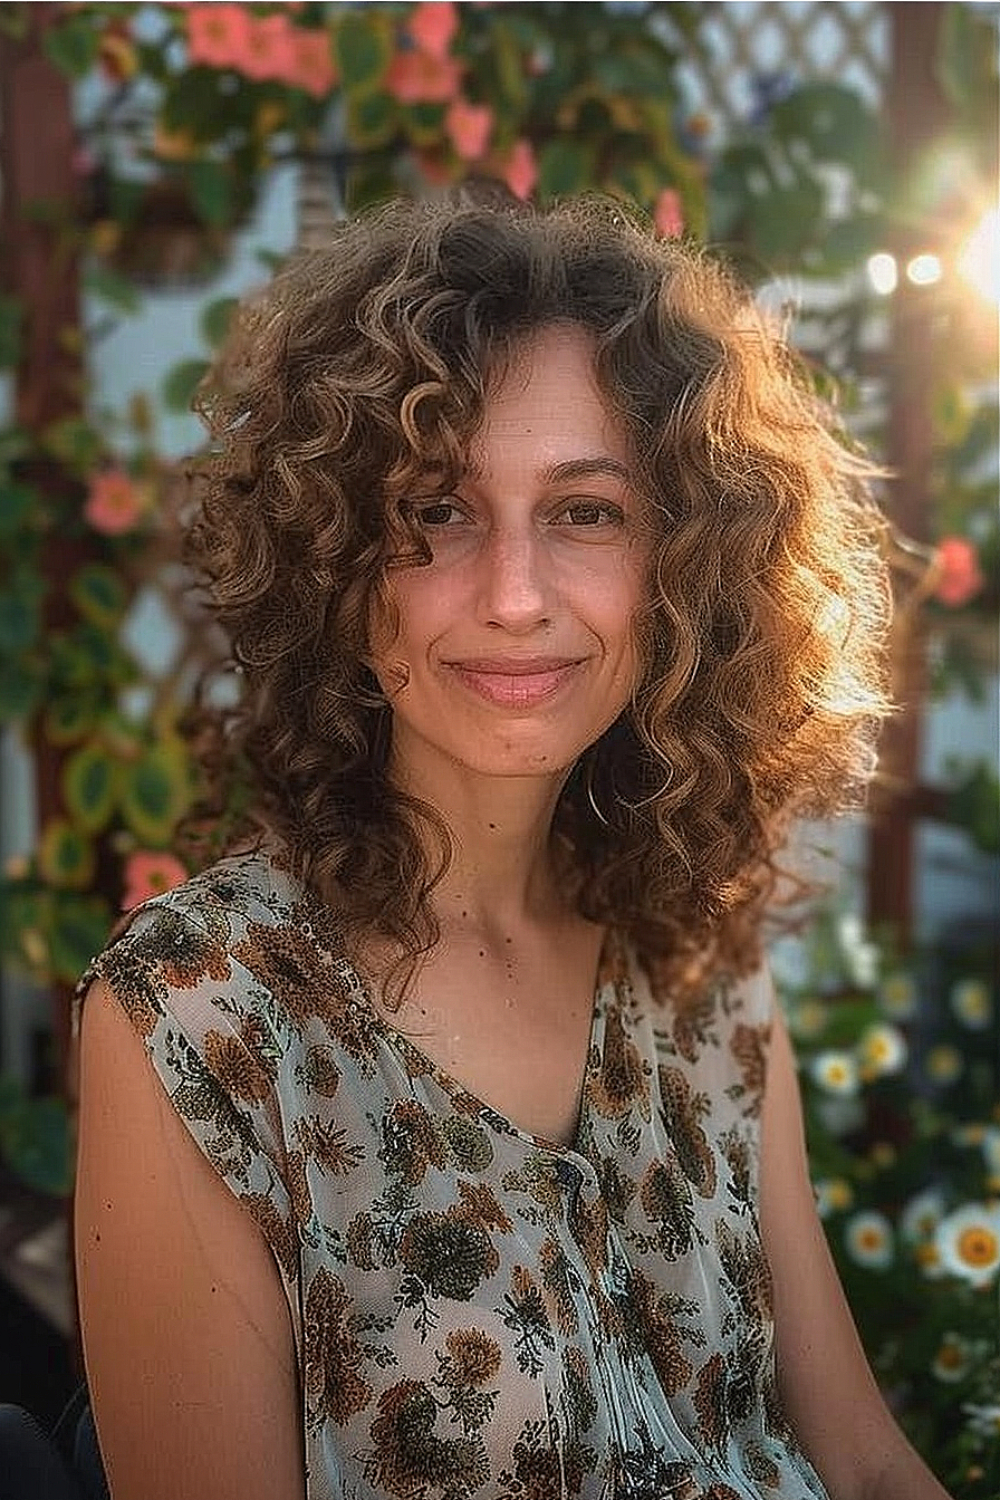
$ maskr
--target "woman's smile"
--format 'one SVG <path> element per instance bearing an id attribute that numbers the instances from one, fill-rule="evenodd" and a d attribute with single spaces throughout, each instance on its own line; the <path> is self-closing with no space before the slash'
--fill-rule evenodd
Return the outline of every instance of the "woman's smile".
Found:
<path id="1" fill-rule="evenodd" d="M 446 669 L 453 673 L 460 684 L 486 701 L 499 707 L 526 711 L 553 698 L 578 677 L 586 664 L 586 658 L 536 658 L 491 658 L 464 660 L 445 663 Z"/>
<path id="2" fill-rule="evenodd" d="M 393 627 L 374 630 L 373 663 L 393 712 L 393 762 L 415 788 L 441 763 L 486 776 L 563 775 L 618 717 L 631 699 L 637 671 L 634 625 L 644 593 L 647 559 L 642 504 L 634 482 L 628 438 L 605 404 L 594 374 L 592 340 L 579 328 L 556 324 L 535 334 L 490 397 L 455 492 L 416 498 L 410 512 L 427 542 L 429 562 L 396 568 L 390 574 Z"/>

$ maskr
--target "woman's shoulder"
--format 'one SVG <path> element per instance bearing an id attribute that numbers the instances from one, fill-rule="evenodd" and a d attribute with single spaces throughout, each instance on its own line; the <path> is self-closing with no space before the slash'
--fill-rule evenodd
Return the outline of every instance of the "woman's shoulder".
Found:
<path id="1" fill-rule="evenodd" d="M 268 1012 L 271 1024 L 304 1022 L 311 1010 L 325 1003 L 336 975 L 343 985 L 348 968 L 336 919 L 273 852 L 255 849 L 228 856 L 125 914 L 112 932 L 108 944 L 89 965 L 77 986 L 81 997 L 97 978 L 103 979 L 130 1012 L 134 1023 L 147 1034 L 165 1008 L 181 1014 L 213 1007 L 233 1016 Z"/>
<path id="2" fill-rule="evenodd" d="M 774 992 L 766 963 L 742 974 L 715 970 L 705 975 L 696 986 L 680 987 L 671 966 L 636 953 L 631 971 L 653 1034 L 658 1066 L 678 1070 L 712 1088 L 723 1087 L 752 1111 L 758 1110 L 764 1089 L 770 1035 L 774 1012 Z"/>
<path id="3" fill-rule="evenodd" d="M 222 928 L 235 929 L 251 922 L 272 926 L 291 925 L 309 898 L 304 886 L 279 855 L 261 846 L 230 854 L 188 877 L 185 881 L 151 897 L 123 917 L 116 929 L 113 938 L 169 912 L 213 933 L 220 933 Z"/>

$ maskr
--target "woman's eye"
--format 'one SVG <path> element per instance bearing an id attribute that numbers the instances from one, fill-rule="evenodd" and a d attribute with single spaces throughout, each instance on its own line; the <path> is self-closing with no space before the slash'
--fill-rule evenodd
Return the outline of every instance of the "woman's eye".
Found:
<path id="1" fill-rule="evenodd" d="M 580 527 L 620 526 L 624 520 L 624 512 L 620 507 L 610 502 L 584 499 L 568 503 L 555 519 L 559 522 Z"/>
<path id="2" fill-rule="evenodd" d="M 429 528 L 437 528 L 449 526 L 462 518 L 462 513 L 451 500 L 440 500 L 418 504 L 414 507 L 413 514 L 418 525 Z"/>

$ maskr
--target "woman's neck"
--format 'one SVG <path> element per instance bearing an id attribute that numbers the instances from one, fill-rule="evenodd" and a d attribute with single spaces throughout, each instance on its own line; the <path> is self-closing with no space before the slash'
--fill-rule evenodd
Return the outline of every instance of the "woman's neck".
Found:
<path id="1" fill-rule="evenodd" d="M 452 842 L 452 860 L 432 894 L 432 906 L 444 930 L 465 927 L 486 932 L 542 922 L 566 910 L 565 890 L 552 849 L 552 820 L 564 778 L 522 777 L 481 777 L 458 769 L 457 774 L 436 778 L 434 786 L 402 774 L 397 779 L 403 790 L 434 807 L 447 826 Z"/>

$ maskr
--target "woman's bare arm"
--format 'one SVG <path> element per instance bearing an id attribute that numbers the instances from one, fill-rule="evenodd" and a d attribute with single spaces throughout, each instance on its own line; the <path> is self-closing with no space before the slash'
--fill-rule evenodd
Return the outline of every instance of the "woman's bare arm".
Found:
<path id="1" fill-rule="evenodd" d="M 304 1500 L 301 1412 L 292 1331 L 278 1271 L 263 1235 L 198 1149 L 169 1103 L 137 1034 L 107 990 L 98 982 L 84 1004 L 81 1041 L 79 1140 L 75 1214 L 76 1259 L 82 1337 L 89 1389 L 113 1500 Z"/>
<path id="2" fill-rule="evenodd" d="M 776 1013 L 763 1116 L 761 1162 L 761 1218 L 764 1241 L 773 1274 L 779 1387 L 785 1407 L 803 1448 L 822 1477 L 833 1500 L 947 1500 L 947 1494 L 903 1436 L 884 1403 L 866 1359 L 818 1218 L 809 1178 L 795 1065 L 785 1026 Z"/>

